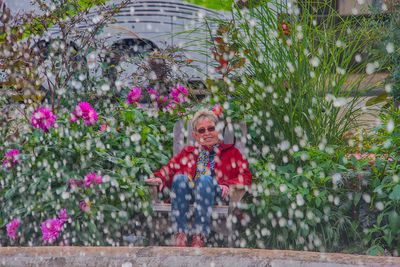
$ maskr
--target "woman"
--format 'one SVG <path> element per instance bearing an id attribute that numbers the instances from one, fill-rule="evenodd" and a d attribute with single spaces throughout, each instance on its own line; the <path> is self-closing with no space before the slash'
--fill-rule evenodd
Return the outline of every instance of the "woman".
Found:
<path id="1" fill-rule="evenodd" d="M 146 183 L 154 185 L 159 185 L 160 190 L 165 187 L 171 188 L 171 207 L 172 211 L 171 215 L 173 228 L 176 233 L 176 246 L 187 247 L 187 236 L 189 232 L 188 225 L 188 217 L 189 205 L 193 202 L 195 207 L 194 214 L 192 245 L 194 247 L 203 247 L 210 230 L 212 208 L 217 198 L 227 199 L 229 192 L 229 186 L 238 184 L 247 185 L 251 184 L 252 176 L 249 170 L 247 161 L 233 144 L 224 144 L 219 138 L 220 135 L 216 127 L 218 119 L 213 112 L 206 110 L 201 110 L 196 113 L 192 121 L 193 132 L 192 134 L 196 142 L 196 146 L 187 146 L 177 155 L 170 160 L 168 164 L 155 173 L 153 178 L 146 179 Z"/>

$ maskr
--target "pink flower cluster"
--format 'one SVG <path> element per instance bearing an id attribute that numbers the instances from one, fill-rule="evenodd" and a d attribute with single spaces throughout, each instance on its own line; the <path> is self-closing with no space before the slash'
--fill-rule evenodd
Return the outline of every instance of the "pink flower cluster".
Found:
<path id="1" fill-rule="evenodd" d="M 83 186 L 83 181 L 81 180 L 71 178 L 71 179 L 68 180 L 67 183 L 69 186 L 74 187 L 79 187 Z"/>
<path id="2" fill-rule="evenodd" d="M 88 173 L 84 178 L 84 183 L 86 187 L 90 187 L 90 185 L 94 183 L 98 184 L 102 184 L 103 180 L 102 176 L 98 175 L 95 173 Z"/>
<path id="3" fill-rule="evenodd" d="M 86 102 L 80 102 L 76 107 L 74 111 L 71 114 L 70 122 L 75 123 L 81 117 L 84 121 L 85 125 L 92 125 L 96 123 L 98 119 L 98 115 L 94 108 L 88 103 Z"/>
<path id="4" fill-rule="evenodd" d="M 108 126 L 107 124 L 101 124 L 100 128 L 100 132 L 105 132 L 107 130 Z"/>
<path id="5" fill-rule="evenodd" d="M 161 109 L 165 111 L 176 108 L 177 105 L 188 101 L 188 90 L 185 86 L 177 85 L 176 87 L 172 88 L 169 97 L 161 95 L 156 90 L 152 88 L 148 88 L 147 91 L 150 96 L 151 100 L 157 104 L 157 108 Z M 127 104 L 137 104 L 142 96 L 142 89 L 139 87 L 133 87 L 128 94 L 127 99 Z"/>
<path id="6" fill-rule="evenodd" d="M 172 88 L 171 93 L 170 91 L 170 96 L 173 100 L 175 103 L 180 104 L 178 103 L 183 103 L 187 102 L 188 91 L 187 88 L 181 85 L 177 85 L 176 87 Z"/>
<path id="7" fill-rule="evenodd" d="M 127 103 L 132 105 L 133 104 L 138 103 L 142 95 L 142 91 L 141 88 L 137 87 L 133 87 L 129 93 L 128 94 L 127 99 Z"/>
<path id="8" fill-rule="evenodd" d="M 48 219 L 44 221 L 41 225 L 42 237 L 43 240 L 50 243 L 54 242 L 59 236 L 61 232 L 64 223 L 68 220 L 68 216 L 66 208 L 59 211 L 59 216 L 58 218 Z"/>
<path id="9" fill-rule="evenodd" d="M 4 154 L 4 159 L 2 163 L 3 167 L 6 168 L 10 169 L 11 168 L 17 164 L 18 164 L 18 157 L 20 153 L 21 152 L 17 149 L 13 149 L 11 150 L 10 150 Z"/>
<path id="10" fill-rule="evenodd" d="M 15 239 L 17 235 L 17 231 L 21 223 L 19 219 L 13 219 L 11 222 L 6 225 L 6 229 L 8 237 L 12 239 Z"/>
<path id="11" fill-rule="evenodd" d="M 152 101 L 156 104 L 158 109 L 162 109 L 166 106 L 168 101 L 168 97 L 160 95 L 159 94 L 156 89 L 150 88 L 149 87 L 148 92 Z"/>
<path id="12" fill-rule="evenodd" d="M 48 132 L 49 129 L 54 126 L 56 120 L 56 116 L 53 114 L 51 110 L 44 107 L 39 107 L 38 109 L 34 111 L 32 116 L 31 119 L 31 124 L 33 127 L 42 129 L 44 132 Z"/>
<path id="13" fill-rule="evenodd" d="M 103 177 L 93 172 L 94 173 L 89 173 L 85 176 L 83 180 L 80 180 L 72 178 L 67 181 L 67 184 L 72 187 L 81 187 L 86 186 L 84 187 L 89 187 L 93 184 L 102 184 L 103 182 Z"/>
<path id="14" fill-rule="evenodd" d="M 41 224 L 42 238 L 43 240 L 51 243 L 56 240 L 59 236 L 64 222 L 59 219 L 48 219 Z"/>
<path id="15" fill-rule="evenodd" d="M 63 222 L 63 223 L 67 221 L 69 217 L 67 210 L 64 208 L 65 209 L 61 209 L 59 212 L 58 216 L 59 220 Z"/>

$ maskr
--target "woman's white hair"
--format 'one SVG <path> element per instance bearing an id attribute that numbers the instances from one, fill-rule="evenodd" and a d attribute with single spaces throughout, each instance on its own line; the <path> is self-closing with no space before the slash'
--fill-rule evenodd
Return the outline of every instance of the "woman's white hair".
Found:
<path id="1" fill-rule="evenodd" d="M 197 128 L 196 127 L 199 121 L 204 119 L 208 119 L 212 121 L 213 121 L 216 125 L 218 121 L 218 117 L 211 111 L 206 109 L 204 109 L 197 111 L 194 115 L 194 116 L 192 120 L 192 129 L 197 132 Z"/>

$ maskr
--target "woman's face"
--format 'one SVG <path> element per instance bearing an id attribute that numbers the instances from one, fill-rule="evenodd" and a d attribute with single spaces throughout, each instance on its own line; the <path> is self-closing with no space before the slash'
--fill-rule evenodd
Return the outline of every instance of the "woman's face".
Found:
<path id="1" fill-rule="evenodd" d="M 205 118 L 198 121 L 196 126 L 196 130 L 194 131 L 193 132 L 193 136 L 196 141 L 201 145 L 206 146 L 212 146 L 218 143 L 219 143 L 219 132 L 217 131 L 215 123 L 211 120 L 207 118 Z"/>

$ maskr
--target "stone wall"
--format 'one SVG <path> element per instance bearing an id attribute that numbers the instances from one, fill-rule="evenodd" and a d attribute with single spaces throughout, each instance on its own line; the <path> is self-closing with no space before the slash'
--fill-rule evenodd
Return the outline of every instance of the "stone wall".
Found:
<path id="1" fill-rule="evenodd" d="M 161 267 L 174 266 L 203 267 L 210 266 L 247 267 L 245 266 L 295 267 L 305 266 L 312 267 L 338 267 L 371 266 L 381 267 L 400 266 L 400 258 L 390 257 L 376 257 L 360 255 L 352 255 L 333 253 L 325 253 L 290 251 L 250 249 L 216 248 L 204 248 L 200 249 L 192 248 L 160 247 L 33 247 L 29 248 L 9 247 L 0 248 L 0 266 L 39 266 L 43 267 L 50 266 L 116 266 L 123 267 L 146 266 L 157 266 Z"/>

